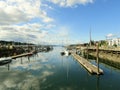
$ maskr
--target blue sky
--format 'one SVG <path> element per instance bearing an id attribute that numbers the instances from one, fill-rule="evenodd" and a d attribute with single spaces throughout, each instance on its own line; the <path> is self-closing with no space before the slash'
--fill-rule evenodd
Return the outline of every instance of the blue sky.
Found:
<path id="1" fill-rule="evenodd" d="M 42 44 L 47 43 L 51 44 L 72 43 L 78 43 L 89 42 L 89 32 L 91 28 L 92 36 L 92 40 L 101 40 L 106 39 L 106 35 L 109 38 L 113 36 L 120 37 L 120 1 L 118 0 L 67 0 L 0 0 L 0 10 L 1 8 L 0 15 L 0 31 L 1 35 L 0 36 L 0 40 L 11 40 L 25 42 L 29 42 Z"/>
<path id="2" fill-rule="evenodd" d="M 119 5 L 119 1 L 117 2 L 116 0 L 116 2 L 112 0 L 97 0 L 93 2 L 95 3 L 84 5 L 79 5 L 75 8 L 76 7 L 70 8 L 71 7 L 64 8 L 58 7 L 56 5 L 57 11 L 53 12 L 52 13 L 53 16 L 55 16 L 57 21 L 58 21 L 59 25 L 63 26 L 65 25 L 69 27 L 70 31 L 70 37 L 76 40 L 79 39 L 83 41 L 88 41 L 89 37 L 89 31 L 91 27 L 92 35 L 92 39 L 94 40 L 98 40 L 105 39 L 105 36 L 110 33 L 115 34 L 119 33 L 120 29 L 120 25 L 119 24 L 120 20 L 119 16 L 120 16 L 119 10 L 120 12 Z"/>

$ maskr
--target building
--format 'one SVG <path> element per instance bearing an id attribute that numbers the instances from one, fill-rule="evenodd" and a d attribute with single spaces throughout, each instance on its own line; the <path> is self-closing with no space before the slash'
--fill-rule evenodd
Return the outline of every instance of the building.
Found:
<path id="1" fill-rule="evenodd" d="M 112 39 L 107 39 L 108 45 L 109 46 L 114 46 L 115 45 L 120 46 L 120 38 L 116 38 Z"/>

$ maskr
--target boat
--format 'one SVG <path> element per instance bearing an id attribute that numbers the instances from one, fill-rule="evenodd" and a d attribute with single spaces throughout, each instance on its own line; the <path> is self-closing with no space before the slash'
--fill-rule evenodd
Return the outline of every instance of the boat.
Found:
<path id="1" fill-rule="evenodd" d="M 63 55 L 68 56 L 71 54 L 68 50 L 64 50 L 66 51 L 61 52 L 62 57 Z"/>
<path id="2" fill-rule="evenodd" d="M 8 58 L 0 58 L 0 66 L 3 65 L 7 64 L 12 62 L 12 58 L 10 57 L 6 57 Z"/>
<path id="3" fill-rule="evenodd" d="M 65 52 L 61 52 L 62 57 L 64 54 L 65 56 Z"/>
<path id="4" fill-rule="evenodd" d="M 63 52 L 65 52 L 65 56 L 68 56 L 69 54 L 70 53 L 66 50 Z"/>

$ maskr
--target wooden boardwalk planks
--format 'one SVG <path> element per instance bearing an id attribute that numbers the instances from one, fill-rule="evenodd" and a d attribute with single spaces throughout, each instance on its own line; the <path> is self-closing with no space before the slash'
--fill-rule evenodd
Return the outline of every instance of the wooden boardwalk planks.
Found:
<path id="1" fill-rule="evenodd" d="M 98 70 L 97 66 L 94 65 L 85 59 L 86 58 L 81 57 L 78 55 L 74 53 L 72 53 L 72 55 L 81 65 L 85 67 L 85 69 L 86 69 L 92 74 L 97 74 L 98 75 L 103 74 L 103 70 L 99 68 L 99 73 Z"/>

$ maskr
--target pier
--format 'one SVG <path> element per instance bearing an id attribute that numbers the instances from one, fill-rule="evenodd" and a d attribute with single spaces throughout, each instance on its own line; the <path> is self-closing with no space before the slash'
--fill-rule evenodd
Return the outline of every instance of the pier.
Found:
<path id="1" fill-rule="evenodd" d="M 72 55 L 81 65 L 85 67 L 85 69 L 89 71 L 89 73 L 94 74 L 100 75 L 103 74 L 103 70 L 99 68 L 98 70 L 98 67 L 94 65 L 85 59 L 86 58 L 81 57 L 78 55 L 74 53 L 72 53 Z"/>
<path id="2" fill-rule="evenodd" d="M 10 57 L 13 59 L 19 58 L 20 57 L 29 56 L 33 55 L 33 52 L 29 52 L 31 53 L 25 53 L 17 55 Z"/>
<path id="3" fill-rule="evenodd" d="M 15 59 L 21 57 L 28 56 L 32 55 L 31 51 L 30 53 L 26 53 L 13 56 L 12 55 L 12 59 Z"/>

